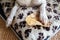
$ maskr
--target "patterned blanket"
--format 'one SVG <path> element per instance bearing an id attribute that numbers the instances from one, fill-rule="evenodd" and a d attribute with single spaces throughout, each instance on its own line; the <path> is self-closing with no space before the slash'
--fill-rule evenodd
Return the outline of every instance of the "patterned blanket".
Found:
<path id="1" fill-rule="evenodd" d="M 25 20 L 27 16 L 31 14 L 31 13 L 38 12 L 39 14 L 39 9 L 38 11 L 39 7 L 40 6 L 28 7 L 29 8 L 25 7 L 20 7 L 17 11 L 15 16 L 14 17 L 13 22 L 11 26 L 13 29 L 17 34 L 20 40 L 48 40 L 57 33 L 60 29 L 60 0 L 47 0 L 47 5 L 46 9 L 49 21 L 53 23 L 49 26 L 51 27 L 43 27 L 40 25 L 35 25 L 31 27 L 28 25 L 27 24 Z"/>

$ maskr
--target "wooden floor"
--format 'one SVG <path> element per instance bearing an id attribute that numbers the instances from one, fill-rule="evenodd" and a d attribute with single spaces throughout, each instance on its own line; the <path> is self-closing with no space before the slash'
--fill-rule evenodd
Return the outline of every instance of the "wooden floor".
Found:
<path id="1" fill-rule="evenodd" d="M 6 28 L 5 23 L 0 16 L 0 40 L 18 40 L 18 39 L 10 28 Z M 60 32 L 59 32 L 50 40 L 60 40 Z"/>

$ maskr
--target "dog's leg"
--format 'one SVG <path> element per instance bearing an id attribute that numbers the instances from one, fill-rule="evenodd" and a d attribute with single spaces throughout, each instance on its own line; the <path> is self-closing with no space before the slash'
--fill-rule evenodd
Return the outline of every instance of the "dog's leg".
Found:
<path id="1" fill-rule="evenodd" d="M 19 8 L 18 5 L 19 4 L 14 4 L 16 5 L 12 8 L 11 13 L 7 20 L 6 25 L 7 27 L 11 25 L 13 18 L 16 13 L 17 9 Z"/>
<path id="2" fill-rule="evenodd" d="M 46 12 L 46 0 L 42 0 L 42 4 L 40 8 L 40 20 L 45 24 L 49 23 L 48 22 L 48 20 Z"/>

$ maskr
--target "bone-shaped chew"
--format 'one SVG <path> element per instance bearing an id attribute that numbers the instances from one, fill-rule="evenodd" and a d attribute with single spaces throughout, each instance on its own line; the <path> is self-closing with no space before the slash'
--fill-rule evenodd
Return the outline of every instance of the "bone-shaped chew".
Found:
<path id="1" fill-rule="evenodd" d="M 32 14 L 26 17 L 26 21 L 28 25 L 43 25 L 41 23 L 37 21 L 34 14 Z"/>
<path id="2" fill-rule="evenodd" d="M 28 25 L 32 26 L 33 25 L 40 25 L 45 27 L 49 27 L 50 24 L 48 23 L 45 25 L 44 26 L 41 22 L 37 21 L 36 16 L 36 14 L 32 13 L 32 14 L 26 17 L 26 21 Z"/>

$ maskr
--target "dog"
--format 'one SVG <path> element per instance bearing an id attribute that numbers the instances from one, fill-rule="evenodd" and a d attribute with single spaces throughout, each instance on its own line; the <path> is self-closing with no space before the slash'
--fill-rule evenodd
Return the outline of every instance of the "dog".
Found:
<path id="1" fill-rule="evenodd" d="M 59 32 L 60 28 L 60 0 L 47 0 L 47 8 L 46 5 L 46 0 L 31 0 L 33 1 L 29 0 L 31 1 L 27 0 L 18 0 L 14 1 L 16 2 L 14 7 L 12 8 L 11 13 L 7 20 L 7 28 L 10 24 L 12 28 L 13 26 L 14 31 L 18 34 L 18 37 L 22 40 L 49 40 L 52 36 L 56 34 L 58 30 Z M 42 5 L 38 7 L 40 8 L 36 8 L 40 10 L 37 11 L 40 11 L 39 14 L 39 19 L 42 20 L 44 20 L 42 21 L 47 23 L 49 18 L 50 23 L 51 22 L 53 23 L 48 27 L 44 27 L 40 25 L 32 25 L 34 26 L 27 25 L 26 20 L 25 20 L 30 14 L 28 13 L 33 13 L 33 15 L 36 11 L 32 6 L 36 6 L 37 5 Z M 12 17 L 15 17 L 14 23 L 11 25 L 12 21 L 14 18 Z M 33 18 L 35 16 L 34 14 Z M 35 18 L 31 19 L 34 21 L 33 19 Z M 47 10 L 47 15 L 46 13 Z M 25 7 L 26 5 L 26 9 Z M 45 8 L 46 6 L 46 10 Z M 28 2 L 27 3 L 27 1 L 28 1 Z M 52 9 L 52 7 L 53 7 L 53 8 Z M 48 18 L 47 17 L 48 15 Z M 31 18 L 31 17 L 30 16 L 30 18 Z M 30 19 L 30 21 L 31 21 L 31 20 Z M 29 24 L 30 24 L 30 23 L 29 22 Z M 33 22 L 33 24 L 34 24 L 34 23 Z"/>
<path id="2" fill-rule="evenodd" d="M 13 18 L 16 13 L 16 12 L 21 4 L 21 6 L 26 6 L 28 7 L 31 6 L 41 5 L 39 11 L 40 9 L 40 17 L 39 17 L 42 22 L 43 19 L 44 24 L 47 24 L 48 23 L 48 19 L 46 13 L 46 0 L 16 0 L 15 4 L 16 5 L 12 8 L 11 13 L 8 19 L 7 20 L 7 26 L 9 26 L 12 22 Z"/>

